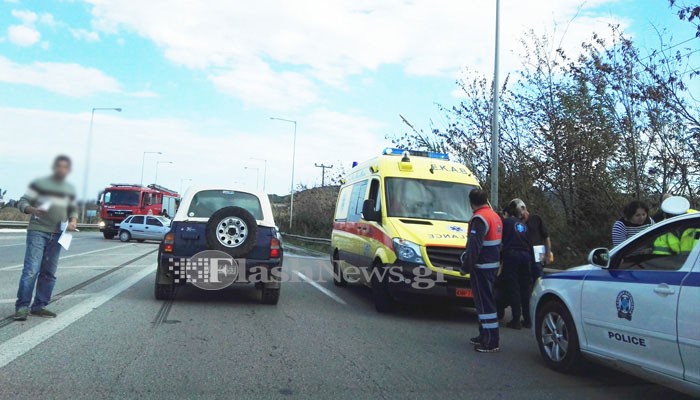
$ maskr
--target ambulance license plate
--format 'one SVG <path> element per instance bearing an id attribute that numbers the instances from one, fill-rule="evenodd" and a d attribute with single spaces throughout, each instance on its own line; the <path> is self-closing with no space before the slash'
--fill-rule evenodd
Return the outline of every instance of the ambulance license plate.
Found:
<path id="1" fill-rule="evenodd" d="M 456 297 L 467 298 L 473 298 L 473 294 L 471 289 L 465 288 L 457 288 L 456 291 Z"/>

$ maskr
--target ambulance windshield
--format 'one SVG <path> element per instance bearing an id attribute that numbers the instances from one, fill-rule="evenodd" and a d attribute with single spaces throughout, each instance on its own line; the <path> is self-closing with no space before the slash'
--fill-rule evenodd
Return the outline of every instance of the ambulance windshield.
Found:
<path id="1" fill-rule="evenodd" d="M 432 180 L 397 178 L 385 178 L 387 206 L 388 204 L 387 215 L 393 217 L 411 218 L 460 222 L 468 222 L 473 214 L 468 199 L 469 192 L 477 187 L 476 186 L 458 183 Z"/>

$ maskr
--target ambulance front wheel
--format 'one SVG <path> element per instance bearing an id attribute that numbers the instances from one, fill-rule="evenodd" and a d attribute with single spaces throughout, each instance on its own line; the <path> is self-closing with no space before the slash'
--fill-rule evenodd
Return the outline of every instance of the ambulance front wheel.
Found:
<path id="1" fill-rule="evenodd" d="M 375 305 L 375 309 L 380 313 L 389 313 L 395 310 L 395 299 L 390 295 L 388 284 L 389 276 L 386 276 L 385 266 L 378 261 L 372 266 L 371 283 L 371 287 L 373 299 Z"/>

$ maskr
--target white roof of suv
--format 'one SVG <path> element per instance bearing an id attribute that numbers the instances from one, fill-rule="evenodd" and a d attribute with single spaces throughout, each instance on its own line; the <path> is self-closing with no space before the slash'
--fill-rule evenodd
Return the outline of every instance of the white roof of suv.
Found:
<path id="1" fill-rule="evenodd" d="M 250 194 L 256 196 L 259 200 L 263 215 L 263 219 L 257 221 L 258 225 L 269 227 L 276 227 L 273 216 L 269 198 L 265 193 L 258 191 L 228 187 L 214 186 L 191 186 L 183 195 L 182 200 L 173 220 L 174 221 L 180 221 L 207 222 L 209 218 L 203 217 L 192 217 L 188 216 L 188 212 L 195 194 L 204 191 L 230 191 Z"/>

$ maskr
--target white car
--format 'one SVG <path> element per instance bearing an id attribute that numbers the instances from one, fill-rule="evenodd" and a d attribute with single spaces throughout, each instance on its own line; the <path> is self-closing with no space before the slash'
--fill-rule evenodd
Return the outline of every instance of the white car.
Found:
<path id="1" fill-rule="evenodd" d="M 530 306 L 535 319 L 533 328 L 543 360 L 552 369 L 563 372 L 572 371 L 581 365 L 582 357 L 605 363 L 632 374 L 696 396 L 700 395 L 700 248 L 697 244 L 700 235 L 700 212 L 673 218 L 652 226 L 609 251 L 603 248 L 592 251 L 589 257 L 589 264 L 545 276 L 536 283 Z M 667 233 L 684 238 L 685 248 L 693 251 L 672 255 L 660 254 L 658 239 Z"/>
<path id="2" fill-rule="evenodd" d="M 167 218 L 162 216 L 144 215 L 132 215 L 123 220 L 120 224 L 118 237 L 123 242 L 128 242 L 131 240 L 136 240 L 140 242 L 147 240 L 152 240 L 161 241 L 170 229 L 171 221 Z"/>

